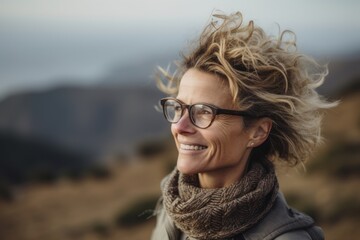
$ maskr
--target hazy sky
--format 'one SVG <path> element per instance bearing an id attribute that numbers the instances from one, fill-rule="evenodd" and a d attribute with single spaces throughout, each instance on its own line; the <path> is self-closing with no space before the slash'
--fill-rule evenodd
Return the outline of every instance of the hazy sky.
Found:
<path id="1" fill-rule="evenodd" d="M 360 50 L 360 0 L 306 0 L 300 1 L 276 0 L 115 0 L 0 0 L 0 97 L 22 89 L 34 88 L 63 83 L 74 77 L 85 82 L 95 81 L 103 75 L 115 64 L 129 64 L 146 59 L 156 59 L 176 53 L 199 32 L 208 20 L 212 11 L 218 9 L 227 13 L 241 11 L 247 21 L 251 19 L 271 33 L 276 34 L 278 23 L 281 28 L 296 31 L 299 49 L 317 56 L 332 56 Z"/>

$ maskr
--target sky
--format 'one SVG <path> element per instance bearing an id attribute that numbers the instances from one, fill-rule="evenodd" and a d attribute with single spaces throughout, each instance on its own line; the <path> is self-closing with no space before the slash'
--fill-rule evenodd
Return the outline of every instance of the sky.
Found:
<path id="1" fill-rule="evenodd" d="M 252 20 L 270 34 L 277 34 L 279 25 L 281 30 L 288 29 L 293 30 L 297 35 L 298 47 L 301 52 L 320 57 L 332 57 L 360 51 L 360 0 L 305 0 L 301 1 L 273 0 L 127 0 L 0 0 L 0 98 L 21 91 L 38 89 L 65 84 L 89 84 L 96 83 L 114 66 L 125 66 L 148 59 L 162 59 L 167 56 L 175 55 L 200 33 L 214 10 L 220 10 L 226 13 L 241 11 L 246 21 Z"/>

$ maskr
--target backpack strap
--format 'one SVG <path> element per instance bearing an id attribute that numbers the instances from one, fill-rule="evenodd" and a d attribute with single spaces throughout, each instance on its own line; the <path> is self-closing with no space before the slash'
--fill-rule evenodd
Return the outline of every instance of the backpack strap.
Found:
<path id="1" fill-rule="evenodd" d="M 324 238 L 324 234 L 321 228 L 317 226 L 312 226 L 312 227 L 305 229 L 310 236 L 312 240 L 323 240 Z"/>
<path id="2" fill-rule="evenodd" d="M 314 240 L 323 240 L 323 236 L 322 232 L 319 228 L 314 226 L 314 220 L 310 217 L 296 210 L 289 207 L 286 202 L 282 194 L 280 192 L 272 208 L 263 219 L 251 228 L 246 231 L 242 234 L 245 240 L 272 240 L 284 235 L 289 234 L 294 234 L 298 231 L 302 232 L 308 236 L 307 239 L 310 239 L 310 237 Z"/>

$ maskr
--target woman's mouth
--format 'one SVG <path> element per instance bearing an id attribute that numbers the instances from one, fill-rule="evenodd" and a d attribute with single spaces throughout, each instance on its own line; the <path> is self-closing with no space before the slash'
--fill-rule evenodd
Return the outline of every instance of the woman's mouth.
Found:
<path id="1" fill-rule="evenodd" d="M 203 150 L 207 148 L 208 147 L 200 145 L 186 144 L 180 144 L 180 149 L 183 150 L 193 150 L 197 151 L 199 150 Z"/>

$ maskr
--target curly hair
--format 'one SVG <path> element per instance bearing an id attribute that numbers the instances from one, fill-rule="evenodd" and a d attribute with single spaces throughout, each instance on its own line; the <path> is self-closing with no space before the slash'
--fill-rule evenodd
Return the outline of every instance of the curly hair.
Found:
<path id="1" fill-rule="evenodd" d="M 262 28 L 254 25 L 253 20 L 244 25 L 241 12 L 228 15 L 222 14 L 212 14 L 213 18 L 187 54 L 183 53 L 181 61 L 176 72 L 172 74 L 167 70 L 159 68 L 157 79 L 158 86 L 164 93 L 176 95 L 181 78 L 186 71 L 191 68 L 218 75 L 227 82 L 234 101 L 241 109 L 253 113 L 259 113 L 270 118 L 274 123 L 266 141 L 260 146 L 254 149 L 254 153 L 264 155 L 270 160 L 284 162 L 294 165 L 301 163 L 308 159 L 311 152 L 322 140 L 320 132 L 322 115 L 320 110 L 332 107 L 337 104 L 328 102 L 315 91 L 323 82 L 328 72 L 327 66 L 322 66 L 311 58 L 298 53 L 296 47 L 296 38 L 294 33 L 290 31 L 283 31 L 276 37 L 267 35 Z M 249 126 L 253 120 L 244 118 L 245 126 Z"/>

